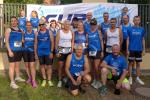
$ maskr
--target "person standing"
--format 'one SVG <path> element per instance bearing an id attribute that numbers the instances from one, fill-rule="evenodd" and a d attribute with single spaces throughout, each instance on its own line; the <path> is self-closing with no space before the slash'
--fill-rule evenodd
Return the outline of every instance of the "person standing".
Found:
<path id="1" fill-rule="evenodd" d="M 48 84 L 50 87 L 53 86 L 53 82 L 51 81 L 52 77 L 52 62 L 53 56 L 54 44 L 54 40 L 53 33 L 49 31 L 46 27 L 46 23 L 42 20 L 40 20 L 39 29 L 38 33 L 35 37 L 35 52 L 36 58 L 38 55 L 40 66 L 40 68 L 42 75 L 43 80 L 41 86 L 44 87 L 46 86 L 48 80 Z"/>
<path id="2" fill-rule="evenodd" d="M 74 44 L 74 33 L 71 31 L 70 26 L 70 22 L 67 20 L 65 20 L 63 24 L 64 26 L 64 28 L 59 31 L 56 36 L 56 44 L 55 46 L 56 50 L 55 48 L 56 52 L 56 56 L 57 56 L 59 61 L 58 64 L 59 62 L 58 71 L 58 75 L 59 81 L 57 87 L 62 87 L 62 82 L 63 72 L 65 71 L 64 68 L 67 56 L 71 53 L 73 52 Z"/>
<path id="3" fill-rule="evenodd" d="M 27 21 L 26 24 L 26 30 L 24 34 L 24 41 L 23 54 L 23 58 L 25 63 L 26 73 L 27 71 L 28 80 L 26 82 L 31 84 L 34 89 L 35 87 L 36 89 L 37 85 L 35 78 L 36 76 L 35 61 L 35 54 L 34 50 L 35 40 L 35 34 L 38 34 L 32 30 L 32 26 L 30 21 Z"/>
<path id="4" fill-rule="evenodd" d="M 6 43 L 7 52 L 9 63 L 9 77 L 11 82 L 10 83 L 10 87 L 14 89 L 18 89 L 19 87 L 16 83 L 15 81 L 24 82 L 26 81 L 20 77 L 20 70 L 19 68 L 20 62 L 22 58 L 22 50 L 23 34 L 21 30 L 19 30 L 18 25 L 17 27 L 18 22 L 17 18 L 14 16 L 12 16 L 11 19 L 11 27 L 6 29 L 5 35 Z M 15 73 L 16 73 L 16 77 L 15 77 Z M 14 76 L 15 78 L 14 80 Z"/>
<path id="5" fill-rule="evenodd" d="M 101 85 L 99 79 L 100 79 L 99 76 L 99 68 L 100 62 L 101 60 L 99 59 L 103 58 L 103 44 L 102 35 L 100 31 L 98 31 L 98 27 L 97 22 L 95 18 L 93 18 L 90 22 L 90 27 L 91 25 L 90 31 L 87 32 L 88 38 L 87 37 L 88 41 L 88 52 L 89 58 L 91 62 L 91 66 L 92 64 L 91 69 L 93 70 L 91 70 L 93 75 L 92 78 L 93 76 L 93 81 L 91 85 L 95 88 L 98 89 Z"/>
<path id="6" fill-rule="evenodd" d="M 142 85 L 144 85 L 144 83 L 140 78 L 140 64 L 142 61 L 142 53 L 144 56 L 145 52 L 145 33 L 146 35 L 144 28 L 140 26 L 140 23 L 141 21 L 139 16 L 135 16 L 133 22 L 134 22 L 134 26 L 131 27 L 128 31 L 127 46 L 127 51 L 129 55 L 128 59 L 129 61 L 128 68 L 129 66 L 129 81 L 132 86 L 132 67 L 135 60 L 136 63 L 136 81 Z"/>
<path id="7" fill-rule="evenodd" d="M 108 56 L 107 55 L 112 53 L 112 47 L 114 44 L 118 44 L 121 48 L 122 44 L 123 38 L 121 29 L 116 27 L 116 18 L 111 18 L 110 21 L 110 25 L 111 25 L 109 29 L 108 28 L 104 35 L 104 40 L 106 44 L 106 55 L 104 56 Z"/>

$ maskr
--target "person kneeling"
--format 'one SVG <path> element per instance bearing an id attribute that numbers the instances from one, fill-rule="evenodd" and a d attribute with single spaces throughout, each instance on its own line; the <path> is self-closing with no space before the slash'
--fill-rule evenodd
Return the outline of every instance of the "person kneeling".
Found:
<path id="1" fill-rule="evenodd" d="M 73 96 L 77 96 L 79 92 L 79 89 L 81 92 L 85 92 L 81 87 L 82 82 L 83 84 L 87 84 L 91 82 L 91 77 L 88 73 L 90 72 L 88 61 L 87 56 L 83 54 L 83 49 L 82 45 L 79 44 L 75 49 L 75 53 L 70 54 L 67 58 L 65 72 L 66 70 L 66 73 L 69 79 L 67 82 L 68 86 L 68 88 L 70 92 Z"/>
<path id="2" fill-rule="evenodd" d="M 106 95 L 107 91 L 106 83 L 107 79 L 108 78 L 114 81 L 115 85 L 115 90 L 114 94 L 119 95 L 120 95 L 120 91 L 121 87 L 126 89 L 129 90 L 130 90 L 130 86 L 129 82 L 126 78 L 127 72 L 128 74 L 127 67 L 127 63 L 125 57 L 119 54 L 120 53 L 120 49 L 119 45 L 115 44 L 114 46 L 113 44 L 112 50 L 112 54 L 108 55 L 104 60 L 101 65 L 102 69 L 101 68 L 101 73 L 102 85 L 103 83 L 102 87 L 98 88 L 100 89 L 100 94 L 102 95 Z"/>

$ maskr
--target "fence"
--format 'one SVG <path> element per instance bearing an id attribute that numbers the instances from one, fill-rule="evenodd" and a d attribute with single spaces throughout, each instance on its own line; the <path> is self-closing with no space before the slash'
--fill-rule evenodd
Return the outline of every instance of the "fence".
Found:
<path id="1" fill-rule="evenodd" d="M 4 48 L 4 31 L 8 26 L 10 22 L 10 17 L 13 16 L 17 16 L 19 15 L 19 11 L 20 9 L 24 9 L 26 13 L 26 6 L 27 8 L 26 4 L 2 4 L 4 5 L 0 5 L 0 41 L 1 39 L 0 45 L 1 43 L 0 48 Z M 150 5 L 146 5 L 140 4 L 142 5 L 138 5 L 138 12 L 141 17 L 142 22 L 141 24 L 145 29 L 147 34 L 146 39 L 146 48 L 149 52 L 150 50 L 150 12 L 149 14 L 150 10 Z"/>

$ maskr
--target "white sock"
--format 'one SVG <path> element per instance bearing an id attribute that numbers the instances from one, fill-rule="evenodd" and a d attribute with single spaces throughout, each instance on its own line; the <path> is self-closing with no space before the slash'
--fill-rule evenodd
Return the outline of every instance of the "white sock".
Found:
<path id="1" fill-rule="evenodd" d="M 14 84 L 15 82 L 16 81 L 11 81 L 11 84 Z"/>
<path id="2" fill-rule="evenodd" d="M 131 75 L 129 78 L 132 79 Z"/>
<path id="3" fill-rule="evenodd" d="M 136 79 L 139 80 L 140 79 L 137 75 Z"/>

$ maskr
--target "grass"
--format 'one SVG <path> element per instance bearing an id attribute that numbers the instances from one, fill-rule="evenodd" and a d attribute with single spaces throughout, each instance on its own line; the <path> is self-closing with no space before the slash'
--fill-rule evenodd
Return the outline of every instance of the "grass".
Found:
<path id="1" fill-rule="evenodd" d="M 46 86 L 45 88 L 41 87 L 40 84 L 39 84 L 38 88 L 33 89 L 31 85 L 24 83 L 16 83 L 21 87 L 17 90 L 14 90 L 9 87 L 9 79 L 7 78 L 5 78 L 1 76 L 0 79 L 0 100 L 83 100 L 84 96 L 78 95 L 80 96 L 75 97 L 71 96 L 64 88 L 58 88 L 56 87 L 57 83 L 57 80 L 55 79 L 53 80 L 55 85 L 54 87 L 50 87 Z M 40 78 L 37 79 L 38 83 L 41 83 L 41 82 Z"/>
<path id="2" fill-rule="evenodd" d="M 117 96 L 113 94 L 113 90 L 112 85 L 109 85 L 109 90 L 108 94 L 105 98 L 101 97 L 97 91 L 97 90 L 94 89 L 90 87 L 87 90 L 86 88 L 87 92 L 84 94 L 79 94 L 79 96 L 75 97 L 69 94 L 67 90 L 63 88 L 58 88 L 56 87 L 57 83 L 57 80 L 55 79 L 53 79 L 53 81 L 55 85 L 54 87 L 48 87 L 48 86 L 44 88 L 41 87 L 40 84 L 39 84 L 38 88 L 33 89 L 31 86 L 31 85 L 24 83 L 16 83 L 21 87 L 17 90 L 14 90 L 9 87 L 9 81 L 8 76 L 2 77 L 1 75 L 0 78 L 0 100 L 100 100 L 98 99 L 105 100 L 136 100 L 133 98 L 135 98 L 139 97 L 135 94 L 134 94 L 127 92 L 121 92 L 123 93 L 119 96 Z M 145 81 L 146 85 L 146 87 L 150 87 L 150 80 L 149 76 L 145 76 L 141 78 Z M 40 83 L 41 83 L 41 80 L 39 76 L 37 79 L 37 82 Z M 150 99 L 135 99 L 138 100 L 150 100 Z"/>

